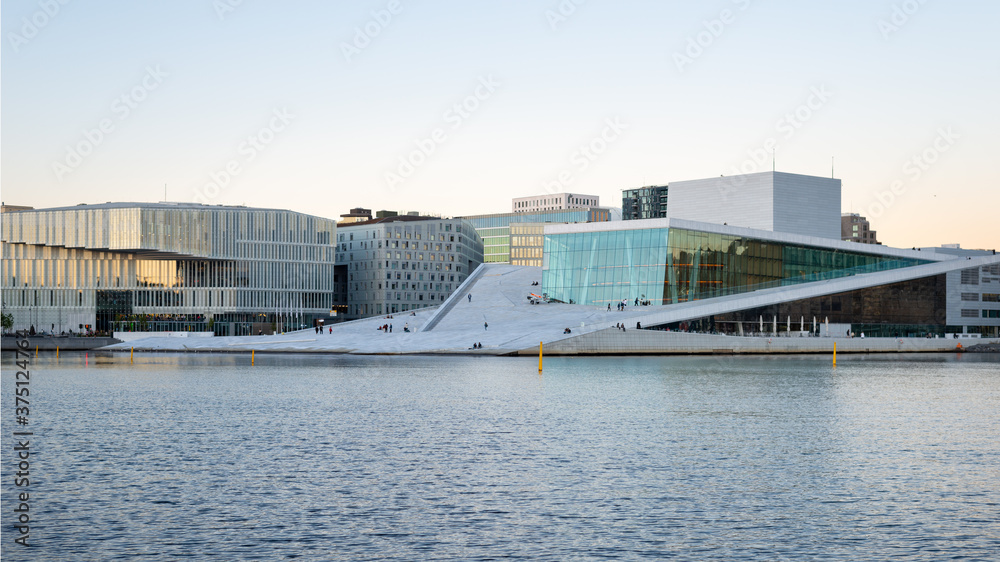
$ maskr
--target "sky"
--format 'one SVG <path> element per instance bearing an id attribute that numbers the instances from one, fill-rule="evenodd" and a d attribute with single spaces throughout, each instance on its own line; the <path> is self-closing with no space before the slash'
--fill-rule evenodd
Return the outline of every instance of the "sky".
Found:
<path id="1" fill-rule="evenodd" d="M 621 189 L 768 169 L 843 179 L 842 211 L 866 214 L 883 244 L 905 247 L 959 243 L 968 248 L 1000 247 L 1000 174 L 996 165 L 1000 146 L 1000 42 L 994 34 L 1000 3 L 977 0 L 847 0 L 823 3 L 782 0 L 646 1 L 642 0 L 360 1 L 173 0 L 169 2 L 5 0 L 0 6 L 0 194 L 6 204 L 46 207 L 112 201 L 182 201 L 284 208 L 334 219 L 353 207 L 413 211 L 450 216 L 510 211 L 511 198 L 562 192 L 599 195 L 602 205 L 621 207 Z"/>

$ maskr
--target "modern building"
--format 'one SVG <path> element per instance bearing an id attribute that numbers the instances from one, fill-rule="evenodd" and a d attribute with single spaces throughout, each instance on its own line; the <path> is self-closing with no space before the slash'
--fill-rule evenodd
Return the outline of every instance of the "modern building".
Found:
<path id="1" fill-rule="evenodd" d="M 535 213 L 543 211 L 574 209 L 584 209 L 599 206 L 599 196 L 567 193 L 559 193 L 517 198 L 512 199 L 512 213 Z"/>
<path id="2" fill-rule="evenodd" d="M 543 262 L 544 240 L 544 228 L 546 223 L 510 223 L 510 262 L 512 265 L 542 267 Z"/>
<path id="3" fill-rule="evenodd" d="M 763 230 L 834 239 L 840 239 L 841 180 L 769 171 L 760 173 L 686 181 L 672 182 L 667 186 L 655 186 L 623 191 L 623 218 L 630 220 L 650 218 L 676 218 L 701 222 L 742 226 Z"/>
<path id="4" fill-rule="evenodd" d="M 178 203 L 108 203 L 6 213 L 2 214 L 2 297 L 4 310 L 13 314 L 15 328 L 52 332 L 176 331 L 213 332 L 218 335 L 242 335 L 304 325 L 328 316 L 334 296 L 334 259 L 335 221 L 285 210 Z"/>
<path id="5" fill-rule="evenodd" d="M 866 218 L 856 213 L 843 213 L 841 216 L 841 239 L 845 241 L 849 241 L 868 244 L 882 244 L 876 240 L 876 231 L 870 229 L 870 223 Z"/>
<path id="6" fill-rule="evenodd" d="M 0 203 L 0 213 L 16 212 L 28 210 L 32 210 L 34 207 L 29 206 L 8 205 L 4 203 Z"/>
<path id="7" fill-rule="evenodd" d="M 339 226 L 337 237 L 337 276 L 345 286 L 339 293 L 338 302 L 347 320 L 378 315 L 400 313 L 441 304 L 483 261 L 483 241 L 472 226 L 464 220 L 404 215 Z"/>
<path id="8" fill-rule="evenodd" d="M 971 267 L 965 263 L 974 257 L 938 251 L 903 250 L 803 235 L 668 218 L 616 223 L 546 225 L 542 289 L 550 298 L 569 303 L 604 306 L 626 301 L 630 306 L 679 304 L 715 299 L 717 312 L 703 321 L 702 328 L 718 329 L 728 322 L 733 326 L 765 318 L 812 319 L 851 326 L 854 331 L 876 336 L 976 333 L 996 336 L 1000 327 L 1000 303 L 993 303 L 1000 286 L 1000 258 L 983 251 L 978 257 L 989 265 Z"/>
<path id="9" fill-rule="evenodd" d="M 647 186 L 639 188 L 623 190 L 622 195 L 622 220 L 638 220 L 654 218 L 663 218 L 667 217 L 668 185 L 660 186 Z"/>
<path id="10" fill-rule="evenodd" d="M 484 263 L 511 263 L 511 225 L 518 223 L 565 223 L 610 221 L 617 219 L 617 209 L 596 208 L 586 208 L 540 211 L 532 213 L 503 213 L 457 217 L 467 220 L 478 232 L 484 243 Z"/>
<path id="11" fill-rule="evenodd" d="M 340 215 L 341 219 L 338 223 L 338 225 L 367 221 L 372 219 L 372 214 L 371 209 L 357 208 L 352 208 L 348 213 Z"/>

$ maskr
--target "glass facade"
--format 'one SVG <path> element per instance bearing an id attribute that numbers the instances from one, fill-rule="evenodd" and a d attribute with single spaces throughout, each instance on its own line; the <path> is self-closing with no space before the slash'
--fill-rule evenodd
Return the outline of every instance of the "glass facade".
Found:
<path id="1" fill-rule="evenodd" d="M 270 330 L 270 326 L 308 325 L 316 318 L 328 316 L 333 299 L 334 221 L 283 210 L 180 204 L 122 203 L 7 213 L 2 214 L 2 296 L 5 309 L 15 315 L 15 328 L 60 332 L 156 331 L 160 330 L 211 331 L 221 335 L 238 335 Z"/>
<path id="2" fill-rule="evenodd" d="M 922 337 L 930 335 L 944 336 L 946 328 L 946 275 L 936 276 L 808 299 L 787 302 L 767 307 L 736 312 L 705 319 L 701 325 L 723 333 L 738 334 L 737 324 L 742 324 L 743 333 L 753 333 L 758 330 L 762 318 L 766 331 L 771 331 L 775 317 L 779 334 L 786 331 L 789 325 L 796 331 L 802 328 L 812 332 L 813 320 L 819 325 L 827 321 L 832 324 L 849 325 L 855 334 L 865 333 L 869 337 Z"/>
<path id="3" fill-rule="evenodd" d="M 506 213 L 460 217 L 469 222 L 482 238 L 484 245 L 484 263 L 511 263 L 511 235 L 510 224 L 515 223 L 566 223 L 589 222 L 605 222 L 610 220 L 610 213 L 608 209 L 594 208 L 583 208 L 579 209 L 564 209 L 548 211 L 530 212 Z"/>
<path id="4" fill-rule="evenodd" d="M 544 224 L 538 223 L 512 223 L 510 227 L 511 233 L 511 265 L 541 267 L 543 263 L 544 235 Z"/>
<path id="5" fill-rule="evenodd" d="M 624 300 L 632 302 L 636 299 L 654 305 L 678 303 L 762 289 L 919 265 L 930 261 L 783 243 L 759 239 L 674 228 L 650 228 L 644 229 L 545 235 L 545 262 L 543 266 L 543 290 L 552 298 L 565 302 L 602 306 Z"/>

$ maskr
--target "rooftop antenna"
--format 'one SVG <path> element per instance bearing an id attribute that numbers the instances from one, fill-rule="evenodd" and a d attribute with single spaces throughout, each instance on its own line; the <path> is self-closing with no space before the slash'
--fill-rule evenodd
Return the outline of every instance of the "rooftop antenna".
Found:
<path id="1" fill-rule="evenodd" d="M 776 170 L 776 165 L 775 148 L 772 148 L 772 172 L 774 173 Z"/>
<path id="2" fill-rule="evenodd" d="M 167 202 L 167 185 L 165 182 L 164 187 L 164 202 Z"/>
<path id="3" fill-rule="evenodd" d="M 835 177 L 834 171 L 835 157 L 832 156 L 831 159 L 831 179 L 834 179 Z"/>

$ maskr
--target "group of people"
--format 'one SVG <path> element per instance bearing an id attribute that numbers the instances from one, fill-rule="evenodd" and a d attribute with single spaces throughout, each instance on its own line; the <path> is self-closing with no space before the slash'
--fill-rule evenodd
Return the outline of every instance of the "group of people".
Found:
<path id="1" fill-rule="evenodd" d="M 618 329 L 624 332 L 625 331 L 626 331 L 625 325 L 622 323 L 617 323 L 616 325 L 616 329 Z"/>
<path id="2" fill-rule="evenodd" d="M 387 323 L 380 326 L 377 329 L 384 332 L 385 333 L 391 333 L 392 331 L 392 324 Z"/>
<path id="3" fill-rule="evenodd" d="M 624 311 L 628 304 L 628 299 L 622 299 L 617 305 L 617 311 Z M 634 306 L 639 306 L 640 304 L 644 306 L 650 306 L 650 301 L 646 300 L 640 301 L 640 298 L 634 298 Z M 606 310 L 611 311 L 611 305 L 609 302 Z"/>
<path id="4" fill-rule="evenodd" d="M 316 334 L 323 334 L 324 330 L 322 325 L 317 325 L 316 324 L 315 329 Z M 331 326 L 327 329 L 329 329 L 329 334 L 332 334 L 332 326 Z M 258 335 L 262 335 L 262 330 L 258 330 Z"/>
<path id="5" fill-rule="evenodd" d="M 472 349 L 482 349 L 482 347 L 483 347 L 481 343 L 478 342 L 473 344 Z"/>

